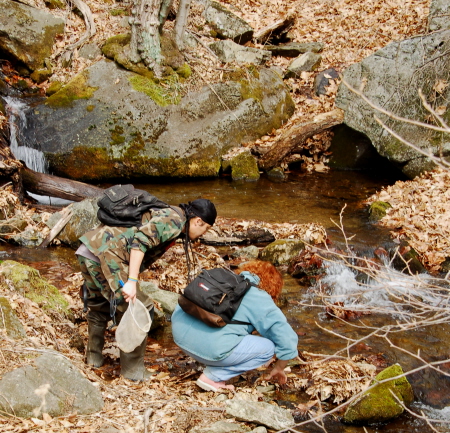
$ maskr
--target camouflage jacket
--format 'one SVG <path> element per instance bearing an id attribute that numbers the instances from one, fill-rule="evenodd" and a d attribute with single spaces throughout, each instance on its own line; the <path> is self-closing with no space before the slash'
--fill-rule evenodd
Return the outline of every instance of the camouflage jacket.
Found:
<path id="1" fill-rule="evenodd" d="M 165 253 L 174 240 L 178 238 L 186 222 L 186 219 L 182 210 L 176 207 L 169 207 L 148 212 L 143 215 L 141 227 L 111 227 L 102 225 L 84 234 L 80 240 L 93 254 L 99 258 L 102 271 L 112 291 L 117 292 L 116 296 L 120 296 L 119 280 L 126 281 L 128 277 L 128 269 L 131 249 L 140 249 L 144 254 L 143 266 L 147 266 Z"/>

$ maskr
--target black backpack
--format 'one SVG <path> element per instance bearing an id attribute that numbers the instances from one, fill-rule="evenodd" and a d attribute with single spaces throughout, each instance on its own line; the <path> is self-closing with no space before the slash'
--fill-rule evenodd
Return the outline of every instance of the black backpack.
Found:
<path id="1" fill-rule="evenodd" d="M 109 226 L 132 227 L 137 227 L 141 226 L 142 214 L 152 208 L 166 208 L 170 206 L 145 190 L 135 189 L 133 185 L 129 184 L 127 185 L 116 185 L 106 189 L 100 198 L 97 203 L 99 207 L 97 214 L 98 219 L 103 223 Z"/>
<path id="2" fill-rule="evenodd" d="M 184 294 L 179 296 L 178 302 L 181 308 L 187 313 L 197 318 L 212 327 L 222 327 L 228 324 L 244 324 L 248 325 L 251 323 L 232 320 L 233 316 L 239 307 L 244 296 L 252 285 L 250 282 L 243 277 L 223 268 L 217 268 L 210 270 L 202 270 L 200 274 L 184 289 Z"/>

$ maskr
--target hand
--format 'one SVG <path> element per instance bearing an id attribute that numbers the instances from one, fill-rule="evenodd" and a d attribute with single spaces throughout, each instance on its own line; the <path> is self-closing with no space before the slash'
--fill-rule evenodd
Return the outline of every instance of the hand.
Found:
<path id="1" fill-rule="evenodd" d="M 137 283 L 132 281 L 128 280 L 124 285 L 121 290 L 123 295 L 126 302 L 130 302 L 131 301 L 134 303 L 136 299 L 136 291 Z"/>
<path id="2" fill-rule="evenodd" d="M 273 369 L 265 379 L 268 380 L 273 379 L 277 380 L 280 384 L 284 385 L 287 381 L 287 377 L 284 371 L 289 361 L 285 360 L 277 360 L 274 365 Z"/>

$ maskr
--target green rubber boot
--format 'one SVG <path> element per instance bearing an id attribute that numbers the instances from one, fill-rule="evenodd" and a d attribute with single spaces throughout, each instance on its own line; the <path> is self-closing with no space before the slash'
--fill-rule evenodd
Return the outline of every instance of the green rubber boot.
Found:
<path id="1" fill-rule="evenodd" d="M 106 326 L 99 326 L 88 322 L 88 342 L 86 354 L 86 363 L 93 366 L 97 368 L 103 366 L 104 360 L 102 353 L 105 341 L 105 336 Z"/>
<path id="2" fill-rule="evenodd" d="M 131 352 L 127 353 L 120 351 L 120 355 L 121 375 L 125 378 L 129 380 L 138 381 L 145 381 L 149 379 L 152 375 L 144 366 L 144 360 L 145 352 L 146 348 L 147 338 L 144 338 L 143 342 L 138 346 Z"/>

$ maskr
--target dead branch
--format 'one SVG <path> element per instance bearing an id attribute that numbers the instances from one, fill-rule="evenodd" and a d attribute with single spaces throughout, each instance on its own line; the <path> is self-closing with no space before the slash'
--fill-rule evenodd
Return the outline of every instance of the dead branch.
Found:
<path id="1" fill-rule="evenodd" d="M 344 119 L 344 111 L 340 109 L 336 109 L 329 112 L 318 115 L 311 121 L 304 123 L 296 123 L 286 130 L 279 139 L 261 159 L 259 162 L 260 167 L 266 171 L 278 166 L 285 157 L 290 153 L 296 152 L 307 139 L 334 126 L 341 124 Z"/>
<path id="2" fill-rule="evenodd" d="M 253 37 L 257 42 L 262 43 L 266 43 L 271 37 L 280 35 L 282 33 L 286 33 L 293 25 L 295 21 L 295 15 L 290 15 L 273 23 L 254 33 Z"/>
<path id="3" fill-rule="evenodd" d="M 69 4 L 70 3 L 73 5 L 72 8 L 77 8 L 83 16 L 85 21 L 86 31 L 81 37 L 78 41 L 73 44 L 66 47 L 64 52 L 70 52 L 83 44 L 89 39 L 96 34 L 96 27 L 92 13 L 88 5 L 81 0 L 70 0 Z"/>

